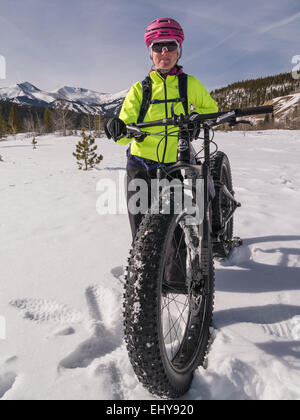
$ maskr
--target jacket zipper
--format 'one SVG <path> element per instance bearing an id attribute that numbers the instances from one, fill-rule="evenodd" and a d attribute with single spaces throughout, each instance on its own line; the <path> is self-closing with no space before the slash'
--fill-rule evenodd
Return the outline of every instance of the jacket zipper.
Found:
<path id="1" fill-rule="evenodd" d="M 165 110 L 166 118 L 168 118 L 168 113 L 167 96 L 167 92 L 166 79 L 163 79 L 164 83 L 165 101 Z M 165 130 L 165 145 L 163 155 L 162 163 L 164 163 L 165 157 L 167 146 L 167 140 L 168 142 L 167 135 L 168 130 L 166 125 Z"/>

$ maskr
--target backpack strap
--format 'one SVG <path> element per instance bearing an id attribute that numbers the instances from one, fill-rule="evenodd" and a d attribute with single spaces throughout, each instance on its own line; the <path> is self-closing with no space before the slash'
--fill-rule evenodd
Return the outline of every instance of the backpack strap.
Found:
<path id="1" fill-rule="evenodd" d="M 188 104 L 188 75 L 185 73 L 180 73 L 182 74 L 178 75 L 179 83 L 179 90 L 180 96 L 184 109 L 186 115 L 190 114 L 189 113 Z"/>
<path id="2" fill-rule="evenodd" d="M 147 76 L 142 82 L 143 93 L 142 104 L 141 102 L 140 112 L 138 118 L 137 123 L 141 123 L 143 122 L 148 110 L 150 103 L 152 95 L 152 84 L 150 76 Z"/>
<path id="3" fill-rule="evenodd" d="M 188 75 L 185 73 L 181 73 L 183 74 L 178 75 L 178 79 L 179 83 L 178 86 L 179 90 L 180 98 L 165 100 L 152 100 L 152 82 L 150 76 L 147 76 L 142 82 L 143 94 L 142 101 L 138 118 L 137 123 L 142 123 L 147 113 L 150 104 L 156 104 L 168 102 L 182 102 L 186 116 L 189 114 L 188 105 L 188 99 L 187 95 L 188 87 Z"/>

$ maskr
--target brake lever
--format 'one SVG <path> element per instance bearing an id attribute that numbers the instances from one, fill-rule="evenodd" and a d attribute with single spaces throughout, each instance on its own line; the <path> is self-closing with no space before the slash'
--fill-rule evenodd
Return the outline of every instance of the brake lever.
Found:
<path id="1" fill-rule="evenodd" d="M 126 137 L 130 139 L 133 138 L 139 143 L 143 142 L 145 138 L 146 136 L 147 138 L 148 133 L 142 132 L 137 126 L 136 128 L 134 124 L 130 124 L 130 127 L 127 128 L 131 131 L 127 132 L 127 133 Z"/>

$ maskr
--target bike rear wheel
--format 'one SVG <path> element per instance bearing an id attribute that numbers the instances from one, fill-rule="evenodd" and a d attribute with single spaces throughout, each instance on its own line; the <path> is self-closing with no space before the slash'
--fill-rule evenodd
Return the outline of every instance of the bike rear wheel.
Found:
<path id="1" fill-rule="evenodd" d="M 218 237 L 218 241 L 214 240 L 213 244 L 213 253 L 214 257 L 220 258 L 224 259 L 228 257 L 232 249 L 233 227 L 233 217 L 229 220 L 225 226 L 225 221 L 227 214 L 231 212 L 232 208 L 232 201 L 224 194 L 223 184 L 232 195 L 233 193 L 232 175 L 229 160 L 226 154 L 220 151 L 218 151 L 210 160 L 211 173 L 212 175 L 215 187 L 215 196 L 212 202 L 212 230 L 214 239 Z M 224 229 L 223 233 L 219 236 L 219 232 Z"/>
<path id="2" fill-rule="evenodd" d="M 201 234 L 202 225 L 192 225 L 189 216 L 183 214 L 147 214 L 141 223 L 131 251 L 127 270 L 124 300 L 124 315 L 125 337 L 130 360 L 138 379 L 151 393 L 164 398 L 176 398 L 187 392 L 191 384 L 194 370 L 204 362 L 209 340 L 209 329 L 212 318 L 214 294 L 214 271 L 211 249 L 204 249 Z M 178 278 L 184 279 L 185 284 L 178 288 Z M 170 270 L 170 257 L 176 270 Z"/>

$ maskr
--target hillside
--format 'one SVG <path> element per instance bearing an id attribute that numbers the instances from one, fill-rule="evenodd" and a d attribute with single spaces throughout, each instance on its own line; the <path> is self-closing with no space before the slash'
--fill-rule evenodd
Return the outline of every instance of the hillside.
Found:
<path id="1" fill-rule="evenodd" d="M 261 78 L 242 81 L 234 83 L 222 88 L 212 91 L 211 94 L 218 103 L 221 110 L 226 110 L 234 108 L 257 106 L 261 105 L 275 98 L 288 95 L 300 89 L 300 80 L 293 79 L 291 73 L 283 73 L 278 75 Z"/>

